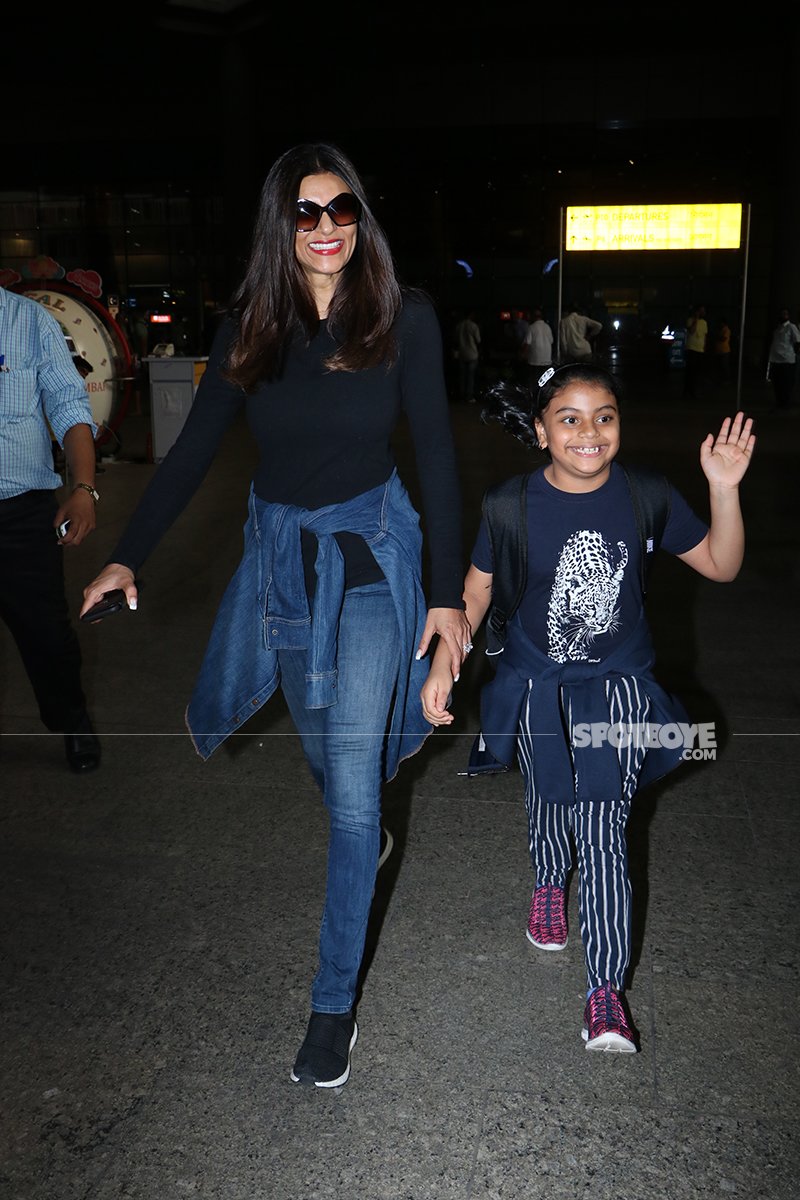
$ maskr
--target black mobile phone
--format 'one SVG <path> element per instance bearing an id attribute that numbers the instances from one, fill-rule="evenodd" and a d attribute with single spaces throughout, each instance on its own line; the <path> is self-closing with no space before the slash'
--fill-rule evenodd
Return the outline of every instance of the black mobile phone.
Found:
<path id="1" fill-rule="evenodd" d="M 68 530 L 70 524 L 70 520 L 66 519 L 56 527 L 57 538 L 61 539 L 65 536 Z"/>
<path id="2" fill-rule="evenodd" d="M 107 593 L 80 617 L 81 622 L 96 622 L 119 611 L 127 606 L 125 592 L 121 589 L 116 589 Z"/>

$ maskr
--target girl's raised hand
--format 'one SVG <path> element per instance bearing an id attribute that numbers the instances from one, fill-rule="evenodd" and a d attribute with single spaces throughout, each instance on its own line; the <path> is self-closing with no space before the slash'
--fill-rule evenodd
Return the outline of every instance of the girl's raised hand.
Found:
<path id="1" fill-rule="evenodd" d="M 727 417 L 723 421 L 718 435 L 709 434 L 701 445 L 700 452 L 701 467 L 710 484 L 715 484 L 722 487 L 734 487 L 738 486 L 750 463 L 756 440 L 752 432 L 753 418 L 746 418 L 740 410 L 733 419 Z"/>

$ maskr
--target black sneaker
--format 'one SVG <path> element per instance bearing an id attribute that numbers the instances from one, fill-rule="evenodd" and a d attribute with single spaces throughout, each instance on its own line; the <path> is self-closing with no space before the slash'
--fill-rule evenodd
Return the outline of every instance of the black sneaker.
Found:
<path id="1" fill-rule="evenodd" d="M 352 1011 L 344 1014 L 331 1014 L 312 1012 L 304 1041 L 298 1053 L 291 1075 L 291 1081 L 327 1088 L 341 1086 L 347 1082 L 350 1072 L 350 1053 L 358 1038 L 358 1028 Z"/>
<path id="2" fill-rule="evenodd" d="M 391 832 L 383 826 L 380 827 L 380 844 L 379 857 L 377 867 L 379 870 L 384 864 L 392 851 L 393 845 L 393 838 Z"/>
<path id="3" fill-rule="evenodd" d="M 65 756 L 68 765 L 73 772 L 82 774 L 97 769 L 100 763 L 101 753 L 100 743 L 96 736 L 91 734 L 64 735 Z"/>

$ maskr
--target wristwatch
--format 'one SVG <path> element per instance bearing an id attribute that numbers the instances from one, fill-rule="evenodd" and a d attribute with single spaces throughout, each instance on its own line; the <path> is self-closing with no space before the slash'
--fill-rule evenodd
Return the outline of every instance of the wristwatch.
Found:
<path id="1" fill-rule="evenodd" d="M 94 487 L 85 482 L 81 482 L 74 485 L 73 491 L 77 491 L 79 489 L 87 490 L 96 504 L 99 500 L 99 494 Z"/>

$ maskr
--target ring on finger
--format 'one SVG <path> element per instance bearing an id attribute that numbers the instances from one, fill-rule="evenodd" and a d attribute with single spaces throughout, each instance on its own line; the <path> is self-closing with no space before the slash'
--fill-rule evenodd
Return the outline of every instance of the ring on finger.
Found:
<path id="1" fill-rule="evenodd" d="M 463 644 L 463 649 L 464 653 L 468 653 L 472 651 L 474 645 L 470 642 Z"/>

